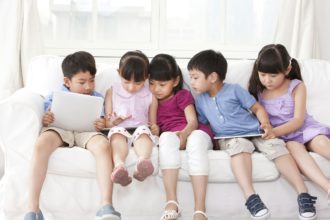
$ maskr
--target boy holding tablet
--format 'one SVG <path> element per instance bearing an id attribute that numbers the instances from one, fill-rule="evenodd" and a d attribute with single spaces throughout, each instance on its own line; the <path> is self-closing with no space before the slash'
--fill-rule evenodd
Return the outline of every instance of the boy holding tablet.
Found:
<path id="1" fill-rule="evenodd" d="M 39 199 L 43 183 L 46 177 L 48 161 L 50 156 L 57 148 L 62 146 L 69 147 L 78 146 L 89 150 L 94 156 L 96 161 L 97 179 L 99 183 L 102 197 L 102 206 L 96 214 L 96 219 L 101 220 L 121 220 L 120 213 L 116 211 L 112 205 L 112 193 L 113 185 L 110 178 L 113 165 L 110 144 L 106 137 L 99 131 L 105 127 L 105 121 L 100 112 L 100 118 L 96 119 L 94 123 L 95 131 L 83 132 L 78 132 L 50 126 L 56 116 L 51 111 L 51 106 L 53 99 L 53 93 L 45 98 L 44 105 L 45 112 L 42 120 L 43 126 L 41 133 L 36 142 L 31 162 L 31 171 L 29 191 L 28 213 L 26 213 L 24 220 L 43 220 L 44 218 L 39 206 Z M 101 94 L 94 91 L 95 85 L 95 79 L 96 69 L 94 57 L 87 52 L 81 51 L 69 55 L 65 57 L 62 63 L 62 69 L 64 77 L 64 83 L 61 88 L 62 91 L 102 97 Z"/>

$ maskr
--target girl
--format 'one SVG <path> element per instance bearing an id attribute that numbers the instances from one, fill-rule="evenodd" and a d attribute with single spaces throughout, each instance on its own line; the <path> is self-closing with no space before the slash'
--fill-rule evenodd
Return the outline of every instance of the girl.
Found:
<path id="1" fill-rule="evenodd" d="M 106 126 L 111 128 L 108 134 L 108 137 L 113 151 L 114 169 L 111 176 L 113 182 L 125 186 L 131 183 L 132 179 L 128 174 L 125 164 L 125 160 L 128 154 L 129 150 L 128 146 L 133 145 L 136 153 L 139 158 L 133 175 L 137 180 L 142 181 L 147 177 L 153 173 L 154 169 L 150 159 L 153 147 L 156 143 L 156 139 L 154 135 L 158 135 L 158 127 L 156 124 L 157 100 L 151 93 L 145 83 L 148 76 L 149 68 L 149 62 L 147 57 L 140 51 L 129 51 L 121 57 L 118 71 L 122 82 L 113 84 L 111 88 L 107 90 L 105 100 L 105 110 L 108 118 Z M 150 128 L 147 126 L 150 122 Z"/>
<path id="2" fill-rule="evenodd" d="M 284 46 L 279 44 L 271 44 L 262 48 L 254 65 L 253 71 L 249 83 L 249 92 L 256 97 L 268 112 L 271 123 L 274 128 L 274 135 L 281 138 L 287 142 L 287 147 L 296 161 L 301 171 L 310 179 L 322 187 L 328 193 L 328 202 L 330 206 L 330 182 L 324 175 L 318 166 L 308 152 L 309 150 L 317 153 L 330 160 L 330 128 L 314 120 L 306 111 L 306 88 L 303 82 L 298 62 L 293 58 L 291 58 Z"/>
<path id="3" fill-rule="evenodd" d="M 197 118 L 194 106 L 194 100 L 190 92 L 182 88 L 183 86 L 183 79 L 181 71 L 173 57 L 166 54 L 159 54 L 152 59 L 150 66 L 149 86 L 151 91 L 157 98 L 159 103 L 159 107 L 157 111 L 157 121 L 162 132 L 159 141 L 159 147 L 160 167 L 162 171 L 167 201 L 164 213 L 160 220 L 170 220 L 177 219 L 180 215 L 180 211 L 176 194 L 178 171 L 181 165 L 180 158 L 180 150 L 186 150 L 188 158 L 189 170 L 191 177 L 193 187 L 195 202 L 195 206 L 194 219 L 206 219 L 205 208 L 205 202 L 206 190 L 208 179 L 208 150 L 213 148 L 210 136 L 210 131 L 207 127 L 198 124 Z M 198 128 L 202 130 L 194 130 Z"/>

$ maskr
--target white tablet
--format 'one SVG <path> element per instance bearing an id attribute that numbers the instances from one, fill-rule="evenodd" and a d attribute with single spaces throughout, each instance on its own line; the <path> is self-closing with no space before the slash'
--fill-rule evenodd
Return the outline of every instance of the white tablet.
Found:
<path id="1" fill-rule="evenodd" d="M 256 137 L 260 137 L 264 134 L 262 133 L 248 133 L 250 134 L 234 135 L 227 135 L 219 136 L 215 136 L 214 139 L 224 139 L 237 138 L 241 138 Z"/>
<path id="2" fill-rule="evenodd" d="M 95 131 L 94 123 L 96 119 L 100 117 L 102 113 L 103 109 L 103 103 L 104 101 L 102 97 L 98 97 L 94 96 L 75 93 L 71 92 L 58 91 L 53 93 L 53 101 L 51 107 L 51 111 L 54 115 L 54 122 L 50 126 L 58 127 L 67 130 L 83 132 L 86 131 Z"/>

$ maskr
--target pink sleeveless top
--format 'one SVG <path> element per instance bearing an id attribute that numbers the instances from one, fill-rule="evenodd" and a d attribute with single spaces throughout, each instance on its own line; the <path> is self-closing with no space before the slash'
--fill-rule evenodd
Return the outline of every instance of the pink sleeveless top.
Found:
<path id="1" fill-rule="evenodd" d="M 264 100 L 260 94 L 258 95 L 258 99 L 260 103 L 264 106 L 269 116 L 270 121 L 273 127 L 276 127 L 288 122 L 294 117 L 294 111 L 295 103 L 292 94 L 292 92 L 302 81 L 295 79 L 291 81 L 287 93 L 279 97 L 272 99 Z M 311 140 L 316 136 L 322 134 L 330 137 L 330 128 L 327 126 L 320 123 L 313 119 L 313 117 L 306 113 L 304 123 L 302 127 L 294 132 L 280 137 L 285 141 L 296 141 L 300 143 L 304 144 Z"/>
<path id="2" fill-rule="evenodd" d="M 142 89 L 135 93 L 130 93 L 124 89 L 120 83 L 115 83 L 112 87 L 112 106 L 113 110 L 117 115 L 121 115 L 126 116 L 131 115 L 132 117 L 122 122 L 117 126 L 124 127 L 136 127 L 142 125 L 148 125 L 149 119 L 149 109 L 152 102 L 152 94 L 146 84 Z"/>

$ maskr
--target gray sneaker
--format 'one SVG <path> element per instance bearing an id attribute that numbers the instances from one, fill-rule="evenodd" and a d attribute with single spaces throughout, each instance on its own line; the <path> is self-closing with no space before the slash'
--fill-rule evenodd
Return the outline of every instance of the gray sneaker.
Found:
<path id="1" fill-rule="evenodd" d="M 105 205 L 98 210 L 96 214 L 95 220 L 121 220 L 121 214 L 115 210 L 113 206 L 110 204 L 106 204 L 108 205 Z"/>
<path id="2" fill-rule="evenodd" d="M 44 218 L 42 213 L 41 211 L 37 213 L 33 212 L 29 212 L 25 214 L 27 215 L 25 215 L 24 220 L 44 220 Z"/>

